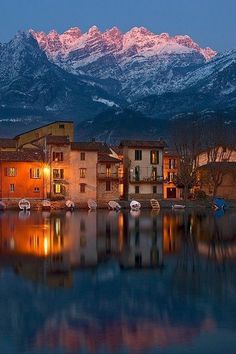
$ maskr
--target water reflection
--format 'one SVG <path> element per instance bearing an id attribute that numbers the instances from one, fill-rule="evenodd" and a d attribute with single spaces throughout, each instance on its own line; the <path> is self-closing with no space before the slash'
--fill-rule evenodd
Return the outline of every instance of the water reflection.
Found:
<path id="1" fill-rule="evenodd" d="M 134 215 L 128 212 L 109 212 L 104 210 L 90 213 L 85 211 L 74 212 L 32 213 L 24 218 L 16 212 L 8 212 L 0 214 L 0 265 L 1 269 L 0 284 L 0 315 L 3 320 L 0 324 L 0 353 L 28 353 L 166 353 L 221 353 L 226 345 L 225 336 L 227 336 L 227 353 L 234 353 L 235 344 L 236 318 L 234 311 L 236 307 L 235 255 L 236 239 L 236 213 L 227 211 L 221 218 L 215 217 L 213 212 L 198 211 L 194 212 L 173 211 L 169 210 L 154 213 L 150 211 L 141 211 L 140 215 Z M 217 339 L 217 347 L 213 346 Z"/>

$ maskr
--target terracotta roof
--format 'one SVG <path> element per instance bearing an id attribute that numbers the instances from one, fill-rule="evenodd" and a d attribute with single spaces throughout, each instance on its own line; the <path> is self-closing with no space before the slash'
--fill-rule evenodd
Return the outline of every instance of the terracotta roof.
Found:
<path id="1" fill-rule="evenodd" d="M 39 150 L 34 149 L 24 149 L 26 150 L 14 151 L 0 151 L 0 162 L 3 161 L 26 162 L 43 161 L 44 159 L 43 152 Z"/>
<path id="2" fill-rule="evenodd" d="M 46 138 L 47 144 L 56 145 L 61 145 L 70 144 L 70 140 L 68 136 L 60 136 L 48 135 Z"/>
<path id="3" fill-rule="evenodd" d="M 14 139 L 0 138 L 0 148 L 16 148 L 16 141 Z"/>
<path id="4" fill-rule="evenodd" d="M 118 155 L 123 155 L 123 148 L 119 146 L 111 146 L 111 149 Z"/>
<path id="5" fill-rule="evenodd" d="M 205 164 L 201 166 L 199 166 L 199 169 L 205 169 L 209 168 L 218 169 L 227 170 L 229 171 L 236 170 L 236 162 L 231 162 L 224 161 L 220 162 L 213 162 Z"/>
<path id="6" fill-rule="evenodd" d="M 108 154 L 99 153 L 98 158 L 98 162 L 99 162 L 103 163 L 101 162 L 107 163 L 105 162 L 114 163 L 119 163 L 122 161 L 118 159 L 112 156 L 111 156 Z"/>
<path id="7" fill-rule="evenodd" d="M 72 150 L 89 151 L 98 151 L 104 153 L 110 153 L 110 150 L 108 146 L 100 142 L 96 142 L 92 141 L 93 142 L 75 142 L 71 143 L 71 148 Z"/>
<path id="8" fill-rule="evenodd" d="M 145 141 L 141 140 L 122 140 L 120 143 L 120 147 L 124 147 L 139 148 L 162 148 L 166 147 L 166 142 L 162 140 Z"/>

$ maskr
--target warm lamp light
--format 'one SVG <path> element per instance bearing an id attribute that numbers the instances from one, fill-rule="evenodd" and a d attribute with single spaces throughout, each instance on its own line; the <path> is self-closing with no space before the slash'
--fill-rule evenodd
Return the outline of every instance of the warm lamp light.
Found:
<path id="1" fill-rule="evenodd" d="M 50 170 L 49 166 L 45 165 L 47 166 L 44 166 L 43 170 L 45 175 L 49 175 Z"/>

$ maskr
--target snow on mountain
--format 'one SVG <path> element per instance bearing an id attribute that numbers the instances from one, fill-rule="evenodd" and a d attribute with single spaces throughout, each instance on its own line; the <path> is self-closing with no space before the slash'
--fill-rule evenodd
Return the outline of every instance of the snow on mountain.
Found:
<path id="1" fill-rule="evenodd" d="M 76 74 L 83 74 L 90 77 L 103 80 L 114 80 L 120 83 L 120 94 L 131 100 L 144 96 L 152 94 L 160 94 L 174 89 L 178 80 L 183 79 L 187 72 L 191 70 L 193 66 L 201 65 L 215 56 L 216 52 L 209 48 L 202 48 L 188 36 L 183 36 L 179 35 L 172 37 L 166 33 L 158 35 L 143 27 L 135 27 L 123 34 L 117 27 L 101 32 L 96 26 L 92 26 L 86 33 L 82 33 L 79 28 L 72 28 L 60 35 L 54 30 L 48 33 L 31 31 L 30 32 L 51 61 L 69 72 Z"/>

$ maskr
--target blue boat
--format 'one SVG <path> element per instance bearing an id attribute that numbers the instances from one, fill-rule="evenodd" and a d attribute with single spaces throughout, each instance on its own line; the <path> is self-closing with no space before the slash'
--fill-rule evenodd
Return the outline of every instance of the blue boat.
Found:
<path id="1" fill-rule="evenodd" d="M 227 207 L 227 205 L 224 199 L 225 198 L 215 197 L 213 200 L 213 206 L 216 210 L 221 209 L 226 209 Z"/>

